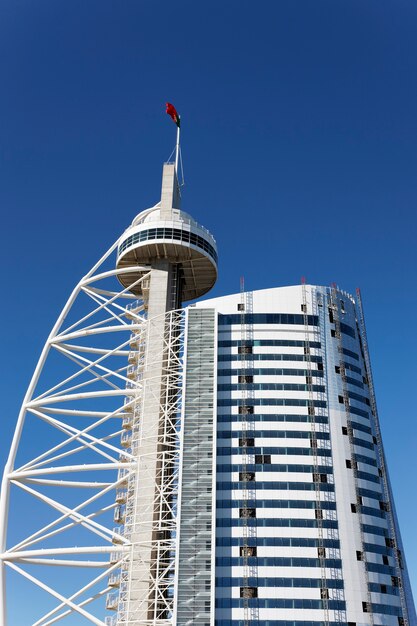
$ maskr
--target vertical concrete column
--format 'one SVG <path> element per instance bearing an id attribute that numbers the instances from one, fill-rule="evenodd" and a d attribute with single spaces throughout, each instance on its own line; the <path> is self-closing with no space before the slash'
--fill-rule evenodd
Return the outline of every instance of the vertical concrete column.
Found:
<path id="1" fill-rule="evenodd" d="M 137 451 L 138 459 L 138 468 L 134 492 L 133 515 L 130 538 L 132 545 L 131 559 L 129 565 L 129 587 L 127 601 L 127 624 L 142 624 L 156 617 L 158 600 L 153 592 L 154 578 L 157 574 L 159 553 L 158 548 L 158 518 L 161 514 L 159 497 L 165 473 L 161 440 L 165 428 L 163 407 L 165 392 L 168 354 L 164 339 L 168 330 L 166 326 L 166 313 L 178 304 L 177 277 L 174 266 L 165 260 L 152 262 L 147 304 L 148 320 L 148 331 L 146 341 L 146 358 L 143 373 L 143 388 L 139 442 Z M 172 208 L 180 208 L 180 193 L 174 164 L 164 164 L 162 182 L 160 208 L 160 217 L 161 221 L 172 219 Z"/>
<path id="2" fill-rule="evenodd" d="M 157 542 L 160 538 L 156 529 L 159 515 L 159 496 L 163 480 L 162 463 L 161 434 L 164 430 L 164 418 L 163 405 L 165 393 L 167 362 L 168 355 L 164 339 L 166 335 L 166 312 L 171 309 L 171 295 L 174 288 L 175 275 L 172 265 L 165 261 L 157 262 L 151 271 L 148 306 L 148 330 L 146 344 L 146 358 L 143 373 L 143 389 L 139 443 L 137 451 L 138 459 L 138 469 L 134 494 L 133 516 L 130 539 L 133 545 L 130 564 L 129 596 L 127 604 L 128 624 L 141 624 L 154 618 L 155 600 L 152 590 L 158 557 Z"/>

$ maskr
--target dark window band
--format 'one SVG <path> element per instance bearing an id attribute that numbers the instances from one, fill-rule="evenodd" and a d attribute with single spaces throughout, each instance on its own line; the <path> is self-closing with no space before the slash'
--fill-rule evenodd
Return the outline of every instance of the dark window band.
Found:
<path id="1" fill-rule="evenodd" d="M 311 406 L 311 401 L 306 399 L 270 398 L 255 398 L 251 400 L 251 405 L 256 406 Z M 222 407 L 240 406 L 241 402 L 241 399 L 227 398 L 225 399 L 218 399 L 217 406 Z M 314 407 L 319 407 L 324 408 L 327 406 L 326 401 L 317 400 L 313 400 L 312 403 Z"/>
<path id="2" fill-rule="evenodd" d="M 255 354 L 250 355 L 250 361 L 299 361 L 306 362 L 307 359 L 306 355 L 300 354 L 259 354 L 255 353 Z M 241 361 L 241 355 L 237 354 L 218 354 L 218 362 L 226 362 Z M 310 355 L 308 360 L 313 363 L 322 363 L 322 357 L 319 355 Z"/>
<path id="3" fill-rule="evenodd" d="M 249 367 L 245 369 L 245 374 L 249 375 L 272 376 L 305 376 L 309 375 L 316 377 L 323 378 L 323 371 L 321 370 L 311 370 L 304 369 L 282 368 L 253 368 Z M 240 374 L 240 368 L 236 367 L 235 369 L 218 369 L 218 376 L 235 376 Z"/>
<path id="4" fill-rule="evenodd" d="M 321 568 L 321 562 L 319 558 L 296 557 L 251 557 L 247 560 L 251 563 L 251 561 L 256 562 L 258 566 L 291 567 L 306 567 Z M 216 557 L 216 566 L 243 566 L 244 562 L 244 559 L 239 557 Z M 325 559 L 326 567 L 330 567 L 341 568 L 341 560 L 329 558 Z"/>
<path id="5" fill-rule="evenodd" d="M 217 598 L 215 602 L 216 608 L 243 608 L 247 602 L 249 607 L 253 607 L 271 609 L 300 609 L 321 610 L 325 607 L 322 600 L 306 599 L 299 599 L 277 598 L 270 599 L 260 598 L 253 598 L 245 601 L 243 598 Z M 337 600 L 328 600 L 327 606 L 331 610 L 345 610 L 346 605 L 345 601 Z M 386 606 L 384 605 L 374 605 L 377 606 Z M 396 615 L 398 613 L 391 613 Z"/>
<path id="6" fill-rule="evenodd" d="M 244 345 L 253 346 L 270 346 L 293 347 L 306 347 L 306 341 L 302 340 L 291 340 L 281 339 L 283 340 L 275 339 L 256 339 L 254 340 L 246 340 Z M 218 340 L 218 347 L 238 347 L 242 345 L 242 341 L 239 339 L 235 340 Z M 321 343 L 319 342 L 312 341 L 308 342 L 309 348 L 321 348 Z"/>
<path id="7" fill-rule="evenodd" d="M 180 242 L 189 243 L 208 252 L 217 264 L 218 258 L 217 253 L 213 246 L 200 236 L 194 233 L 180 229 L 166 228 L 153 228 L 141 231 L 133 234 L 123 241 L 118 250 L 119 257 L 123 252 L 125 250 L 136 243 L 160 239 L 166 240 L 167 239 Z"/>
<path id="8" fill-rule="evenodd" d="M 305 423 L 310 423 L 313 421 L 313 417 L 309 415 L 283 414 L 259 414 L 255 413 L 251 415 L 251 422 L 272 422 Z M 217 423 L 227 423 L 242 422 L 242 415 L 236 414 L 229 414 L 225 415 L 217 415 Z M 328 416 L 315 416 L 314 418 L 314 423 L 327 424 L 328 422 Z"/>
<path id="9" fill-rule="evenodd" d="M 258 467 L 262 469 L 262 472 L 280 472 L 311 473 L 316 471 L 314 464 L 271 464 L 269 465 L 259 465 Z M 243 472 L 243 468 L 242 464 L 217 464 L 217 473 Z M 318 465 L 318 472 L 321 474 L 332 474 L 333 472 L 332 468 L 326 465 Z M 247 466 L 247 471 L 253 471 L 256 466 L 252 464 Z"/>
<path id="10" fill-rule="evenodd" d="M 318 487 L 319 491 L 334 492 L 334 484 L 326 483 L 320 483 L 317 485 L 312 482 L 303 483 L 301 482 L 289 482 L 267 481 L 261 481 L 257 480 L 254 484 L 255 489 L 268 490 L 316 491 Z M 240 490 L 247 487 L 247 483 L 235 481 L 221 481 L 216 483 L 217 494 L 220 496 L 219 492 L 224 491 L 228 493 L 234 490 Z M 381 494 L 379 494 L 379 498 L 381 498 Z"/>
<path id="11" fill-rule="evenodd" d="M 316 454 L 319 456 L 331 457 L 331 451 L 327 448 L 315 448 L 289 447 L 277 447 L 258 447 L 250 449 L 252 454 L 275 455 L 281 455 L 308 456 Z M 230 456 L 245 453 L 248 449 L 244 448 L 219 447 L 217 450 L 217 456 Z M 248 463 L 248 469 L 252 467 L 256 467 L 255 472 L 267 466 L 265 464 L 249 465 Z M 364 462 L 369 462 L 373 460 L 368 460 Z"/>
<path id="12" fill-rule="evenodd" d="M 223 384 L 221 383 L 217 385 L 217 389 L 219 392 L 226 391 L 238 391 L 244 389 L 255 391 L 269 390 L 274 391 L 310 391 L 321 393 L 325 393 L 325 387 L 322 385 L 310 385 L 294 383 L 227 383 Z"/>
<path id="13" fill-rule="evenodd" d="M 323 580 L 320 578 L 294 578 L 272 577 L 248 577 L 246 585 L 250 586 L 265 587 L 312 588 L 320 588 L 323 584 Z M 233 587 L 242 587 L 245 583 L 245 579 L 242 577 L 216 577 L 216 588 Z M 332 579 L 328 578 L 325 585 L 329 588 L 340 589 L 344 588 L 343 580 L 339 579 Z"/>
<path id="14" fill-rule="evenodd" d="M 243 314 L 219 314 L 218 325 L 229 325 L 245 323 L 246 324 L 269 324 L 300 325 L 305 326 L 304 315 L 300 314 L 278 313 L 247 313 Z M 319 325 L 318 316 L 314 315 L 308 315 L 308 325 L 315 326 Z"/>
<path id="15" fill-rule="evenodd" d="M 245 519 L 239 518 L 218 518 L 215 526 L 225 528 L 249 526 L 264 527 L 272 527 L 276 528 L 280 527 L 303 528 L 318 528 L 318 520 L 314 519 L 299 519 L 277 518 L 249 518 Z M 327 529 L 338 529 L 338 522 L 335 520 L 321 520 L 320 527 Z"/>
<path id="16" fill-rule="evenodd" d="M 312 435 L 311 430 L 304 431 L 300 430 L 291 431 L 287 430 L 280 431 L 278 430 L 260 430 L 255 431 L 249 430 L 244 432 L 237 430 L 231 431 L 220 431 L 217 435 L 217 439 L 230 439 L 239 437 L 240 438 L 244 436 L 248 438 L 260 437 L 265 438 L 293 438 L 310 439 Z M 328 432 L 324 432 L 318 431 L 315 438 L 320 439 L 329 440 L 330 436 Z"/>

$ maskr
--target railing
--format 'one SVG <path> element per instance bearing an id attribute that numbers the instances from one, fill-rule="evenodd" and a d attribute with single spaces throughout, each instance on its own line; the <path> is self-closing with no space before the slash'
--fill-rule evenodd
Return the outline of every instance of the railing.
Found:
<path id="1" fill-rule="evenodd" d="M 108 579 L 108 585 L 111 587 L 119 587 L 120 583 L 120 574 L 111 574 Z"/>
<path id="2" fill-rule="evenodd" d="M 127 491 L 123 489 L 117 489 L 115 499 L 116 503 L 120 504 L 124 504 L 126 502 L 127 496 Z"/>
<path id="3" fill-rule="evenodd" d="M 106 598 L 106 609 L 109 610 L 117 610 L 118 602 L 118 595 L 116 594 L 108 594 Z"/>
<path id="4" fill-rule="evenodd" d="M 156 222 L 158 225 L 166 223 L 178 222 L 186 224 L 192 227 L 196 227 L 200 229 L 204 232 L 208 234 L 214 239 L 212 233 L 206 228 L 200 224 L 195 220 L 191 218 L 184 217 L 184 213 L 181 211 L 179 215 L 173 214 L 173 220 L 155 220 L 155 222 L 149 220 L 146 224 L 151 224 Z M 138 220 L 135 218 L 134 226 L 137 226 L 146 222 L 147 218 L 149 217 L 149 213 L 146 213 L 143 218 Z M 132 227 L 130 227 L 124 232 L 127 232 Z M 152 207 L 157 209 L 160 207 Z"/>
<path id="5" fill-rule="evenodd" d="M 123 543 L 124 533 L 124 528 L 122 527 L 117 527 L 113 528 L 113 534 L 112 541 L 114 544 L 119 543 Z"/>
<path id="6" fill-rule="evenodd" d="M 110 555 L 110 563 L 113 565 L 122 559 L 123 555 L 123 553 L 121 552 L 111 552 Z"/>

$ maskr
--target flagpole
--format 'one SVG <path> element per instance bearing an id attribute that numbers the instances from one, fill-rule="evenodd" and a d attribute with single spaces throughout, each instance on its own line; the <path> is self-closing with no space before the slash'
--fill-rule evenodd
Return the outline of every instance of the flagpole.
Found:
<path id="1" fill-rule="evenodd" d="M 179 161 L 180 141 L 180 127 L 178 124 L 177 129 L 176 149 L 175 162 L 175 170 L 177 174 L 177 178 L 178 176 L 178 167 Z"/>

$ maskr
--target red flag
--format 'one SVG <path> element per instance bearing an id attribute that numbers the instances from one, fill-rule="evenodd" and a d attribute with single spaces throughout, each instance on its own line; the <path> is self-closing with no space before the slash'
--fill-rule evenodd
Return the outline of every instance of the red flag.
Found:
<path id="1" fill-rule="evenodd" d="M 177 112 L 173 104 L 167 102 L 166 105 L 166 112 L 172 119 L 176 124 L 178 128 L 179 126 L 180 128 L 180 117 Z"/>

